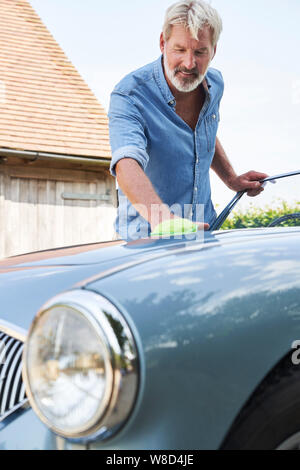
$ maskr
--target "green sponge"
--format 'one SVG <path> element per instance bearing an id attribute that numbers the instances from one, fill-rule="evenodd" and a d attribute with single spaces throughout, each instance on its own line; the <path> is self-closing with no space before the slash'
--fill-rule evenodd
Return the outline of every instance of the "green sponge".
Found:
<path id="1" fill-rule="evenodd" d="M 187 219 L 177 218 L 166 220 L 157 225 L 151 233 L 150 236 L 164 236 L 168 235 L 171 236 L 187 234 L 197 232 L 197 224 Z"/>

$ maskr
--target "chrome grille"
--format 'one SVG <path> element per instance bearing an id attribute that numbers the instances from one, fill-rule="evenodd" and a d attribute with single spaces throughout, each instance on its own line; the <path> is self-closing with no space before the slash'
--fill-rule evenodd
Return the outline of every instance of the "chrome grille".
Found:
<path id="1" fill-rule="evenodd" d="M 25 392 L 25 388 L 22 379 L 22 360 L 23 342 L 8 335 L 0 331 L 0 422 L 2 421 L 10 414 L 25 403 L 27 399 Z"/>

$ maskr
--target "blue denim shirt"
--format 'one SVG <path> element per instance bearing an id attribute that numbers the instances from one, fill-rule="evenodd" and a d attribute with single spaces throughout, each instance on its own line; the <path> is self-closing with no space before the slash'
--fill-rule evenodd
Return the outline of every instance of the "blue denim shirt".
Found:
<path id="1" fill-rule="evenodd" d="M 150 180 L 156 192 L 164 203 L 171 207 L 176 204 L 181 207 L 183 213 L 177 215 L 196 221 L 202 221 L 198 205 L 204 205 L 204 221 L 211 224 L 217 218 L 211 199 L 209 171 L 215 151 L 216 136 L 219 120 L 219 106 L 223 93 L 224 86 L 221 73 L 209 67 L 206 77 L 206 100 L 200 113 L 195 132 L 176 113 L 176 102 L 166 81 L 162 65 L 162 56 L 159 59 L 128 75 L 117 85 L 111 95 L 109 118 L 110 141 L 112 150 L 111 173 L 115 176 L 115 165 L 121 158 L 133 158 L 139 163 Z M 144 218 L 140 216 L 119 188 L 118 190 L 119 200 L 118 214 L 115 225 L 116 230 L 123 239 L 136 239 L 150 235 L 150 226 Z"/>

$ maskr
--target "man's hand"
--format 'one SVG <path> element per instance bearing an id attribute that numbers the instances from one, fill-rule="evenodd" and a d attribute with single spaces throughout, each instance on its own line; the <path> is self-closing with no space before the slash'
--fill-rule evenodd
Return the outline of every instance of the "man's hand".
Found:
<path id="1" fill-rule="evenodd" d="M 183 234 L 184 231 L 184 227 L 187 227 L 191 225 L 195 225 L 198 230 L 203 230 L 208 231 L 210 226 L 206 223 L 197 222 L 193 222 L 188 219 L 183 218 L 171 212 L 170 211 L 168 206 L 164 204 L 160 205 L 161 206 L 156 205 L 152 206 L 151 211 L 151 216 L 150 223 L 152 232 L 155 232 L 157 230 L 158 226 L 162 225 L 167 228 L 167 232 L 176 223 L 178 230 L 180 226 Z M 177 222 L 173 223 L 175 219 Z"/>
<path id="2" fill-rule="evenodd" d="M 209 225 L 205 223 L 193 222 L 188 219 L 181 218 L 171 214 L 171 217 L 161 222 L 152 229 L 151 237 L 162 236 L 182 235 L 191 233 L 195 233 L 200 230 L 209 230 Z"/>
<path id="3" fill-rule="evenodd" d="M 248 190 L 247 195 L 251 197 L 254 197 L 260 194 L 264 189 L 259 181 L 261 181 L 269 176 L 267 174 L 261 173 L 254 171 L 250 171 L 246 173 L 239 176 L 234 177 L 230 182 L 228 186 L 233 190 L 237 192 L 242 191 Z"/>

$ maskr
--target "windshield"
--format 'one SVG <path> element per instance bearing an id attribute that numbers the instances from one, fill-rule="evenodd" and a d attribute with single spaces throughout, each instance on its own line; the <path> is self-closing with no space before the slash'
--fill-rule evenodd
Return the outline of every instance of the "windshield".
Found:
<path id="1" fill-rule="evenodd" d="M 278 179 L 266 182 L 265 189 L 259 196 L 251 197 L 247 196 L 247 193 L 238 193 L 223 211 L 219 214 L 218 218 L 211 228 L 211 230 L 223 230 L 243 228 L 271 227 L 278 226 L 300 226 L 300 171 L 289 175 L 278 175 Z"/>

